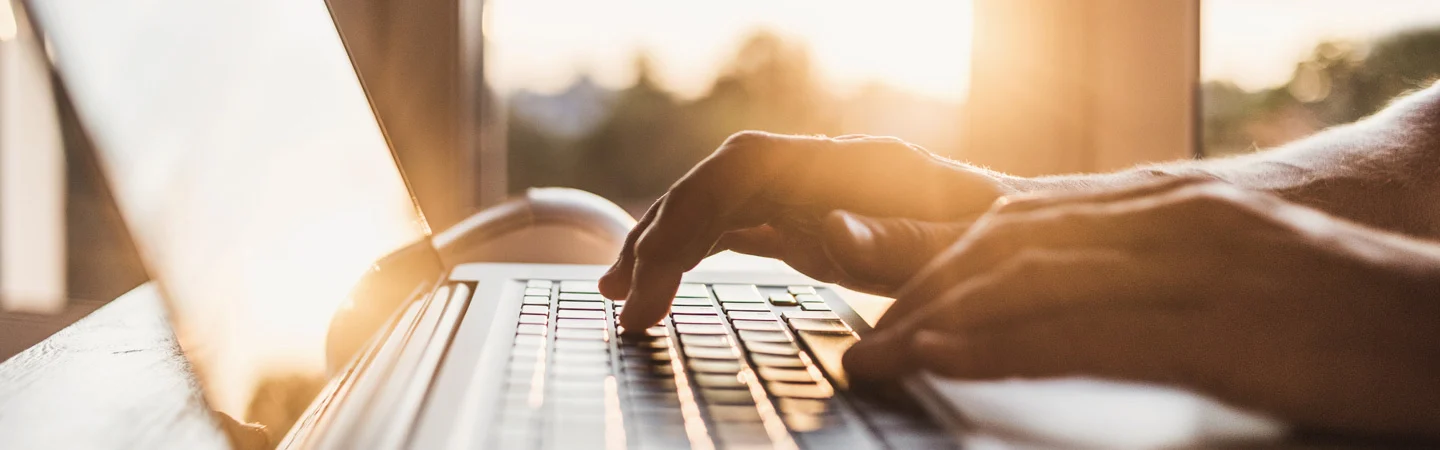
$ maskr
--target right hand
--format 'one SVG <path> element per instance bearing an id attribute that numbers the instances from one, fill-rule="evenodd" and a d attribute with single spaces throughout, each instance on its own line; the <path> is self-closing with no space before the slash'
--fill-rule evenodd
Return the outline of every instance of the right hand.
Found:
<path id="1" fill-rule="evenodd" d="M 707 256 L 726 249 L 780 259 L 814 279 L 874 293 L 890 294 L 965 230 L 966 219 L 984 211 L 997 197 L 1011 192 L 991 173 L 938 157 L 922 148 L 894 138 L 861 136 L 829 138 L 745 132 L 735 134 L 670 188 L 648 211 L 629 235 L 615 265 L 599 280 L 602 293 L 611 299 L 628 299 L 620 320 L 625 329 L 640 330 L 658 323 L 668 311 L 683 274 Z"/>

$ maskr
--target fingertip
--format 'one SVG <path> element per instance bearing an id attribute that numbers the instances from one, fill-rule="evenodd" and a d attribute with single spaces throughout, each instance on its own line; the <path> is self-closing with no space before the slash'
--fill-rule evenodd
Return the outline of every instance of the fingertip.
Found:
<path id="1" fill-rule="evenodd" d="M 935 331 L 922 330 L 915 333 L 913 338 L 910 343 L 914 351 L 927 353 L 940 352 L 948 353 L 957 350 L 958 343 L 955 337 L 950 335 L 946 335 Z"/>
<path id="2" fill-rule="evenodd" d="M 633 308 L 628 306 L 622 310 L 619 320 L 620 325 L 625 331 L 626 334 L 634 334 L 641 333 L 645 330 L 659 323 L 663 316 L 663 312 L 659 313 L 648 311 L 643 308 Z"/>
<path id="3" fill-rule="evenodd" d="M 626 274 L 617 273 L 620 269 L 618 263 L 612 266 L 598 279 L 598 287 L 601 294 L 607 298 L 614 300 L 623 300 L 627 298 L 630 290 L 630 277 Z"/>
<path id="4" fill-rule="evenodd" d="M 910 372 L 912 364 L 910 360 L 909 333 L 889 333 L 859 341 L 843 355 L 842 362 L 847 372 L 853 377 L 866 380 L 881 381 L 897 378 Z"/>

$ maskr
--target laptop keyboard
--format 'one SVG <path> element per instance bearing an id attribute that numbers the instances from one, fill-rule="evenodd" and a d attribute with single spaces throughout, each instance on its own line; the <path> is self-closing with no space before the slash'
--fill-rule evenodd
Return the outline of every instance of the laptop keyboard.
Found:
<path id="1" fill-rule="evenodd" d="M 840 357 L 858 338 L 813 286 L 681 285 L 668 318 L 639 335 L 617 335 L 617 318 L 626 302 L 603 299 L 593 281 L 530 280 L 526 285 L 491 448 L 511 449 L 644 448 L 953 448 L 952 439 L 917 410 L 870 403 L 847 395 Z"/>

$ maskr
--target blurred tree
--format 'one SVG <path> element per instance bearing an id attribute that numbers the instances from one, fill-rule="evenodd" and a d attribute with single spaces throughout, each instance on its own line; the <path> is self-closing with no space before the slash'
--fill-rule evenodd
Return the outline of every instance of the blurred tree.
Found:
<path id="1" fill-rule="evenodd" d="M 1353 122 L 1380 110 L 1391 100 L 1409 91 L 1426 87 L 1440 76 L 1440 28 L 1422 28 L 1395 33 L 1367 45 L 1341 41 L 1328 41 L 1317 44 L 1308 56 L 1297 64 L 1291 80 L 1282 86 L 1251 93 L 1225 82 L 1209 82 L 1202 87 L 1202 107 L 1204 111 L 1204 141 L 1206 155 L 1220 155 L 1280 145 L 1329 126 Z"/>
<path id="2" fill-rule="evenodd" d="M 635 59 L 636 83 L 619 93 L 607 118 L 577 145 L 580 151 L 578 169 L 571 181 L 580 187 L 611 199 L 645 197 L 663 189 L 694 162 L 693 158 L 675 151 L 685 140 L 687 122 L 680 120 L 679 104 L 670 94 L 659 87 L 654 78 L 652 63 L 648 57 L 641 55 Z"/>
<path id="3" fill-rule="evenodd" d="M 851 99 L 837 99 L 818 82 L 808 49 L 763 29 L 747 37 L 719 72 L 709 90 L 695 100 L 680 100 L 664 89 L 655 77 L 651 59 L 642 54 L 635 58 L 635 84 L 604 98 L 608 109 L 598 124 L 576 137 L 569 137 L 533 114 L 509 113 L 510 178 L 512 191 L 531 186 L 558 185 L 582 188 L 612 199 L 637 214 L 732 133 L 748 129 L 804 134 L 893 133 L 938 144 L 940 151 L 951 151 L 959 140 L 960 106 L 879 86 L 866 87 Z M 536 96 L 523 93 L 519 96 L 533 103 Z"/>

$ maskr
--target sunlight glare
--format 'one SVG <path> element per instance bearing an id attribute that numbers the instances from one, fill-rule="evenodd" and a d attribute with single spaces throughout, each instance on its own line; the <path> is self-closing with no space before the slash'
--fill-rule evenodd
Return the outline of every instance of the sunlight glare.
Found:
<path id="1" fill-rule="evenodd" d="M 968 85 L 972 15 L 971 1 L 896 0 L 882 3 L 853 1 L 795 0 L 776 1 L 740 0 L 725 2 L 671 2 L 663 0 L 630 0 L 611 2 L 592 2 L 580 0 L 498 0 L 493 2 L 490 37 L 492 83 L 502 92 L 525 89 L 543 92 L 559 92 L 581 74 L 590 74 L 601 84 L 615 89 L 632 83 L 634 55 L 643 52 L 651 57 L 661 83 L 685 99 L 701 96 L 744 38 L 760 29 L 770 30 L 809 46 L 820 76 L 834 90 L 846 92 L 876 81 L 919 94 L 955 101 L 963 100 Z"/>

